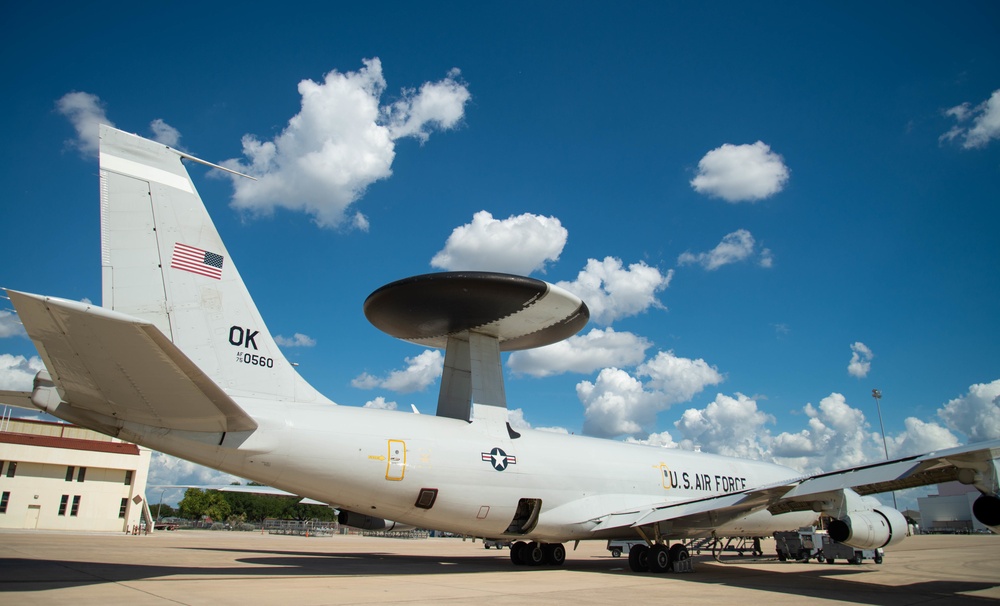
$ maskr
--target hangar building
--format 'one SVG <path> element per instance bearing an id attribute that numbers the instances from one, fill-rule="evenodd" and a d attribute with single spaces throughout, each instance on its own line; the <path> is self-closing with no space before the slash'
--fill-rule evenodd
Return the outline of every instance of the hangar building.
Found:
<path id="1" fill-rule="evenodd" d="M 145 492 L 151 451 L 96 432 L 68 424 L 11 418 L 0 419 L 0 528 L 17 528 L 86 531 L 129 531 L 144 524 L 152 528 Z"/>
<path id="2" fill-rule="evenodd" d="M 938 494 L 917 499 L 925 532 L 989 532 L 988 528 L 976 519 L 972 512 L 973 503 L 980 495 L 979 491 L 972 486 L 963 485 L 957 482 L 951 482 L 938 485 Z"/>

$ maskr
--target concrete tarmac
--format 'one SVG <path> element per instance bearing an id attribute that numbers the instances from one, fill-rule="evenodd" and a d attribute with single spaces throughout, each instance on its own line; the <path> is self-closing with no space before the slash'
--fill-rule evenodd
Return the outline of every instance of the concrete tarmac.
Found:
<path id="1" fill-rule="evenodd" d="M 562 568 L 513 567 L 507 551 L 485 550 L 482 543 L 444 538 L 409 540 L 344 536 L 305 538 L 222 531 L 174 531 L 145 536 L 0 530 L 0 604 L 144 605 L 149 604 L 259 604 L 330 605 L 385 604 L 532 604 L 560 605 L 659 604 L 721 604 L 754 605 L 846 603 L 884 605 L 978 603 L 1000 604 L 1000 536 L 912 536 L 888 551 L 881 566 L 866 560 L 862 565 L 779 562 L 773 558 L 773 541 L 764 541 L 765 558 L 726 556 L 720 564 L 707 555 L 695 556 L 694 573 L 654 575 L 629 572 L 626 557 L 612 558 L 601 542 L 583 542 L 575 552 L 569 543 L 567 561 Z"/>

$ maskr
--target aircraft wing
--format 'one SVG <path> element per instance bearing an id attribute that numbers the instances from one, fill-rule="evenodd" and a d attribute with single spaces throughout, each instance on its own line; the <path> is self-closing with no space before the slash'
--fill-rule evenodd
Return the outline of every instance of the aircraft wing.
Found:
<path id="1" fill-rule="evenodd" d="M 258 425 L 227 394 L 192 362 L 154 325 L 146 321 L 94 305 L 12 291 L 7 291 L 29 336 L 35 344 L 63 400 L 73 408 L 96 413 L 112 419 L 168 429 L 211 432 L 253 431 Z"/>
<path id="2" fill-rule="evenodd" d="M 849 488 L 862 495 L 866 495 L 951 481 L 973 484 L 981 491 L 992 496 L 1000 495 L 1000 439 L 905 458 L 831 472 L 791 479 L 785 482 L 702 498 L 669 502 L 610 514 L 599 519 L 593 531 L 627 527 L 638 527 L 667 522 L 674 531 L 707 529 L 763 509 L 775 514 L 813 509 L 815 503 L 824 501 L 840 490 Z"/>

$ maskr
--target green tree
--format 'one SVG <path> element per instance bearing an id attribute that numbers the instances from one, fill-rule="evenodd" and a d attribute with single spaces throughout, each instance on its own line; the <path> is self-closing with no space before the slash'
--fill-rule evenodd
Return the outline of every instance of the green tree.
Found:
<path id="1" fill-rule="evenodd" d="M 207 504 L 204 513 L 214 521 L 224 521 L 231 515 L 232 509 L 224 497 L 223 494 L 217 491 L 212 491 L 207 494 Z"/>
<path id="2" fill-rule="evenodd" d="M 184 496 L 178 504 L 179 511 L 182 517 L 193 520 L 198 520 L 204 515 L 208 505 L 208 497 L 205 491 L 195 488 L 190 488 L 185 491 Z"/>

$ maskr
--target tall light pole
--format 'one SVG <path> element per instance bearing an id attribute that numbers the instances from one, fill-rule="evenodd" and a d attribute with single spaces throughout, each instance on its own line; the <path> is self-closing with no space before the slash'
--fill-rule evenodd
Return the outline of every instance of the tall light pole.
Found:
<path id="1" fill-rule="evenodd" d="M 872 397 L 875 399 L 882 437 L 885 456 L 887 461 L 889 460 L 886 437 L 880 409 L 880 400 L 882 395 L 879 389 L 872 389 Z M 894 508 L 898 509 L 896 502 L 896 498 L 893 490 L 892 493 Z"/>

